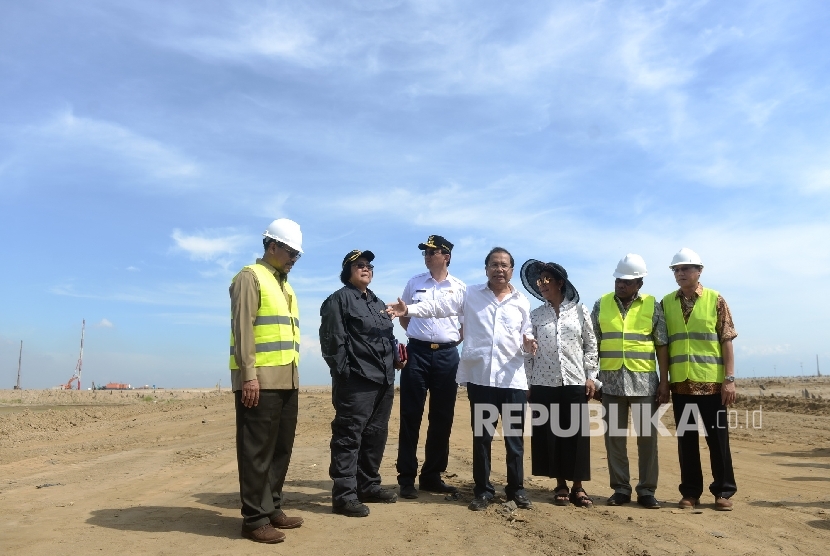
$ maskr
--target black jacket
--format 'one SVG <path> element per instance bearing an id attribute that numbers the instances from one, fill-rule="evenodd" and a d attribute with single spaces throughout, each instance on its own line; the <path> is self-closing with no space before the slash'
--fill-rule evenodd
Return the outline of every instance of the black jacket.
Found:
<path id="1" fill-rule="evenodd" d="M 348 284 L 329 296 L 323 303 L 320 310 L 321 322 L 319 333 L 322 355 L 329 367 L 332 376 L 339 375 L 346 379 L 352 372 L 374 382 L 394 384 L 395 372 L 393 365 L 395 344 L 393 332 L 393 322 L 386 312 L 386 305 L 369 288 L 365 295 L 352 285 Z"/>

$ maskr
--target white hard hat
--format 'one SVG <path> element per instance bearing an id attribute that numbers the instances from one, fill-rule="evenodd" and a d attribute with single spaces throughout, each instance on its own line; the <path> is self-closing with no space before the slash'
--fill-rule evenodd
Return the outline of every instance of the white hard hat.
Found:
<path id="1" fill-rule="evenodd" d="M 625 279 L 632 279 L 643 278 L 648 274 L 645 262 L 642 257 L 636 254 L 629 253 L 619 261 L 613 276 L 616 278 Z"/>
<path id="2" fill-rule="evenodd" d="M 302 245 L 302 235 L 299 224 L 289 219 L 282 218 L 272 221 L 262 236 L 276 240 L 303 254 Z"/>
<path id="3" fill-rule="evenodd" d="M 684 247 L 675 254 L 670 265 L 670 268 L 681 265 L 694 265 L 703 267 L 701 259 L 699 255 L 691 249 Z"/>

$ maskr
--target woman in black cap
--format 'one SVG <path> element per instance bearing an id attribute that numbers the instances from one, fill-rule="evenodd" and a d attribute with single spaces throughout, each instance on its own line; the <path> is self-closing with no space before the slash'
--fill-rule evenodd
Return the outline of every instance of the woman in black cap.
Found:
<path id="1" fill-rule="evenodd" d="M 530 400 L 534 405 L 543 406 L 548 413 L 545 423 L 533 427 L 531 447 L 533 475 L 545 476 L 557 479 L 554 504 L 566 506 L 570 502 L 580 507 L 590 507 L 594 504 L 583 488 L 583 481 L 590 480 L 590 442 L 587 402 L 594 394 L 597 385 L 598 363 L 597 343 L 587 307 L 579 302 L 579 294 L 568 279 L 566 270 L 559 264 L 529 260 L 521 268 L 522 281 L 527 290 L 545 303 L 531 312 L 532 331 L 538 346 L 535 356 L 527 358 L 526 369 L 530 386 Z M 567 481 L 573 481 L 573 489 L 569 490 Z"/>
<path id="2" fill-rule="evenodd" d="M 398 497 L 393 491 L 381 488 L 380 468 L 388 435 L 388 426 L 394 395 L 395 368 L 404 365 L 396 362 L 397 343 L 393 335 L 393 324 L 386 312 L 386 305 L 368 287 L 373 277 L 374 254 L 370 251 L 353 250 L 343 260 L 340 279 L 344 287 L 330 295 L 321 306 L 320 344 L 323 357 L 329 367 L 332 378 L 332 401 L 336 412 L 332 427 L 330 475 L 334 482 L 332 492 L 333 513 L 354 517 L 366 517 L 370 510 L 363 502 L 395 503 Z"/>

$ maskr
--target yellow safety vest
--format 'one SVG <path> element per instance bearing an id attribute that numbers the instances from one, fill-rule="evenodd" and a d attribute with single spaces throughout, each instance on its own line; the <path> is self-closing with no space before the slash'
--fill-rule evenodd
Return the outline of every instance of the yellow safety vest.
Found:
<path id="1" fill-rule="evenodd" d="M 663 298 L 663 308 L 666 319 L 669 337 L 669 376 L 672 383 L 688 380 L 695 382 L 722 383 L 724 376 L 724 369 L 721 345 L 716 330 L 718 292 L 704 287 L 702 293 L 695 303 L 687 324 L 683 317 L 681 302 L 674 291 Z"/>
<path id="2" fill-rule="evenodd" d="M 655 298 L 650 295 L 642 295 L 632 302 L 624 320 L 612 292 L 603 296 L 600 301 L 599 322 L 602 336 L 599 349 L 600 371 L 616 371 L 621 369 L 623 365 L 629 370 L 639 372 L 651 372 L 656 370 L 656 361 L 655 348 L 652 335 Z"/>
<path id="3" fill-rule="evenodd" d="M 285 294 L 283 292 L 275 276 L 262 265 L 254 264 L 244 267 L 253 271 L 258 279 L 260 291 L 260 306 L 254 322 L 254 337 L 256 349 L 255 360 L 255 367 L 280 366 L 299 362 L 300 337 L 298 304 L 292 288 L 288 282 L 284 282 Z M 230 370 L 239 370 L 235 357 L 234 337 L 231 331 L 230 344 Z M 288 307 L 287 296 L 291 296 L 294 301 L 291 308 Z"/>

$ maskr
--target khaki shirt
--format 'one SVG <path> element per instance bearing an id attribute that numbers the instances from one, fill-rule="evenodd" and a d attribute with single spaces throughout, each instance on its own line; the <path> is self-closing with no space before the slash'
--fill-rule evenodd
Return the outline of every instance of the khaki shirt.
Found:
<path id="1" fill-rule="evenodd" d="M 232 331 L 235 348 L 235 357 L 239 370 L 231 370 L 232 390 L 241 390 L 244 381 L 258 379 L 260 389 L 297 389 L 299 385 L 299 376 L 297 367 L 293 361 L 288 365 L 255 367 L 255 345 L 253 324 L 260 306 L 260 286 L 256 275 L 251 269 L 243 268 L 234 278 L 229 289 L 232 315 Z M 290 309 L 296 301 L 293 296 L 286 294 L 284 286 L 287 278 L 262 259 L 257 259 L 255 263 L 263 266 L 276 276 Z"/>

